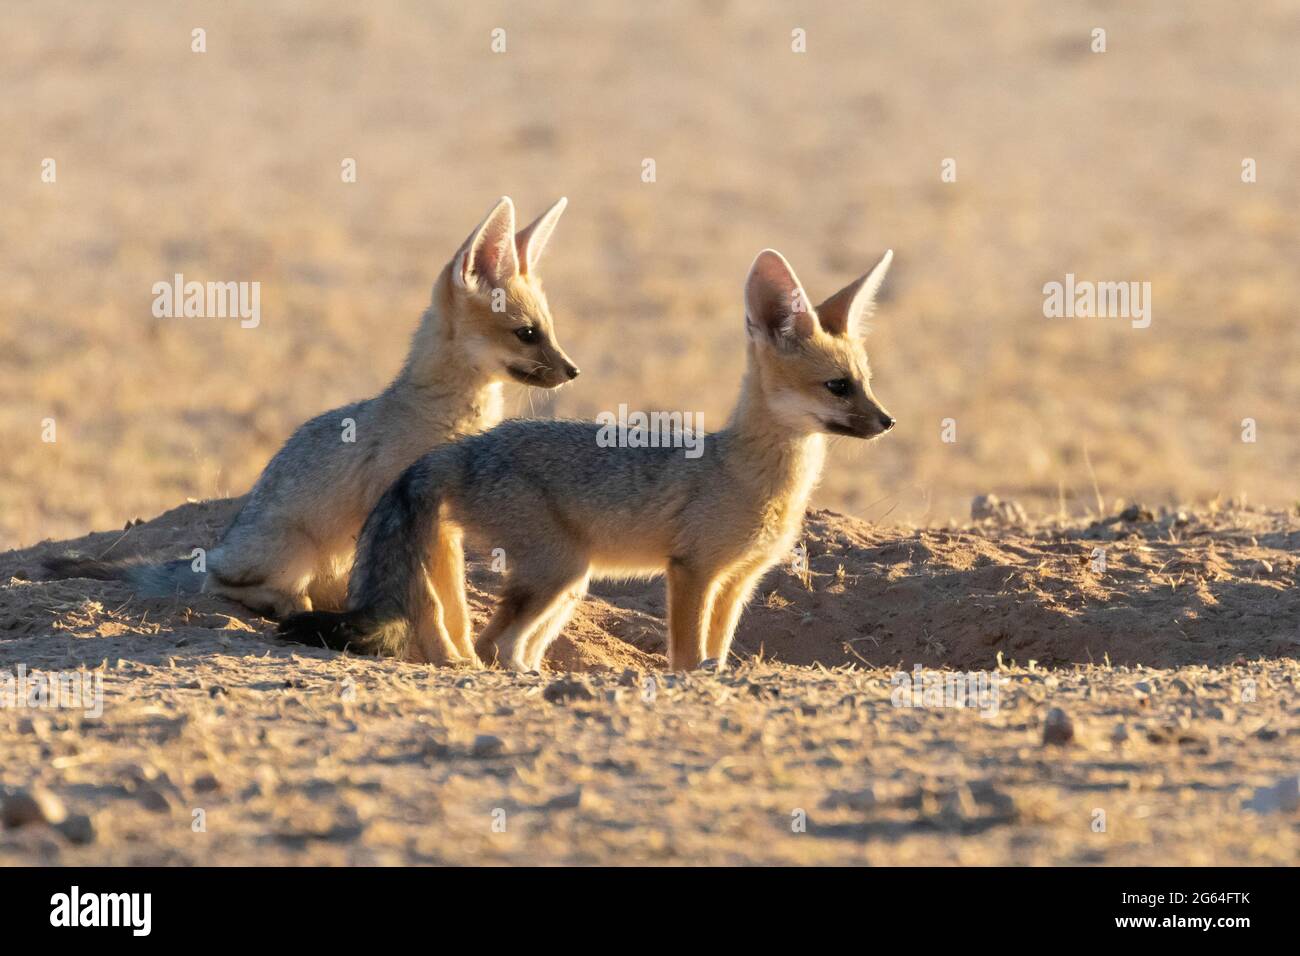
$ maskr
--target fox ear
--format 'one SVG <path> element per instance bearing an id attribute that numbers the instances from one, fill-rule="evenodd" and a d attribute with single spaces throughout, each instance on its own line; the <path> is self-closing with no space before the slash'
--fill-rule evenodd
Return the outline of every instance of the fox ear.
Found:
<path id="1" fill-rule="evenodd" d="M 520 271 L 523 275 L 533 273 L 554 229 L 567 205 L 567 197 L 562 197 L 534 221 L 515 235 L 515 244 Z"/>
<path id="2" fill-rule="evenodd" d="M 503 287 L 507 280 L 518 275 L 519 271 L 514 242 L 514 207 L 510 197 L 502 197 L 459 250 L 454 261 L 453 277 L 461 287 L 473 290 L 484 284 L 493 288 Z"/>
<path id="3" fill-rule="evenodd" d="M 745 286 L 746 329 L 752 339 L 780 342 L 796 338 L 808 338 L 815 330 L 818 320 L 809 303 L 807 295 L 789 263 L 778 251 L 766 249 L 759 253 L 751 267 Z"/>
<path id="4" fill-rule="evenodd" d="M 870 271 L 823 302 L 816 311 L 824 329 L 832 335 L 854 337 L 861 333 L 863 320 L 869 316 L 874 306 L 875 298 L 883 282 L 891 264 L 893 256 L 892 250 L 887 250 L 881 259 Z"/>

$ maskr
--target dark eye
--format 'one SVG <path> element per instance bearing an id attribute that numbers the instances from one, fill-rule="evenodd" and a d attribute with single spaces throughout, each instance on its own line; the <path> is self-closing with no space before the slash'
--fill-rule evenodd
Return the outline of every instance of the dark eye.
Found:
<path id="1" fill-rule="evenodd" d="M 541 337 L 536 328 L 532 327 L 520 327 L 513 332 L 522 343 L 531 345 L 539 342 Z"/>
<path id="2" fill-rule="evenodd" d="M 851 380 L 842 378 L 828 381 L 824 383 L 826 388 L 834 395 L 838 397 L 844 397 L 851 391 L 852 385 Z"/>

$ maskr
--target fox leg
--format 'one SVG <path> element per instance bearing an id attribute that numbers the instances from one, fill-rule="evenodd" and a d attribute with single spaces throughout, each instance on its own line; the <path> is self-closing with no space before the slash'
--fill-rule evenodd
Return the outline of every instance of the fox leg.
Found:
<path id="1" fill-rule="evenodd" d="M 292 537 L 281 542 L 268 554 L 263 554 L 257 563 L 241 564 L 237 557 L 228 561 L 224 547 L 209 555 L 209 563 L 203 586 L 205 592 L 230 598 L 260 613 L 278 618 L 313 609 L 308 592 L 316 570 L 314 548 L 309 542 Z M 257 553 L 255 549 L 260 542 L 249 541 L 240 545 L 246 553 Z"/>
<path id="2" fill-rule="evenodd" d="M 550 613 L 537 627 L 528 639 L 525 655 L 529 670 L 540 670 L 548 648 L 562 632 L 580 601 L 585 597 L 588 582 L 586 578 L 570 590 L 567 595 L 563 596 Z"/>
<path id="3" fill-rule="evenodd" d="M 713 603 L 705 646 L 706 658 L 717 660 L 720 668 L 726 667 L 731 644 L 739 618 L 767 567 L 741 566 L 720 587 Z"/>
<path id="4" fill-rule="evenodd" d="M 423 600 L 413 601 L 410 625 L 413 642 L 408 648 L 404 659 L 408 662 L 419 663 L 446 664 L 458 659 L 459 655 L 446 630 L 443 605 L 431 575 L 425 569 L 419 569 L 418 580 L 412 584 Z"/>
<path id="5" fill-rule="evenodd" d="M 217 583 L 210 587 L 205 587 L 206 592 L 228 598 L 241 604 L 258 614 L 275 619 L 283 619 L 293 614 L 312 610 L 312 602 L 306 593 L 293 593 L 262 586 L 233 586 Z"/>
<path id="6" fill-rule="evenodd" d="M 349 558 L 341 559 L 336 556 L 321 562 L 316 569 L 308 587 L 307 593 L 313 610 L 343 611 L 347 605 L 347 593 L 351 560 L 348 551 Z"/>
<path id="7" fill-rule="evenodd" d="M 512 573 L 493 618 L 478 641 L 479 655 L 487 662 L 498 661 L 505 667 L 526 672 L 532 664 L 526 655 L 529 635 L 565 602 L 574 586 L 586 576 L 587 568 L 577 569 L 552 569 L 532 572 L 518 568 Z"/>
<path id="8" fill-rule="evenodd" d="M 668 570 L 668 664 L 670 670 L 693 670 L 701 661 L 716 582 L 712 577 L 679 561 L 671 561 Z"/>
<path id="9" fill-rule="evenodd" d="M 434 548 L 431 577 L 432 583 L 442 607 L 446 634 L 458 656 L 475 664 L 479 663 L 471 638 L 471 627 L 465 588 L 463 534 L 460 529 L 440 520 Z"/>

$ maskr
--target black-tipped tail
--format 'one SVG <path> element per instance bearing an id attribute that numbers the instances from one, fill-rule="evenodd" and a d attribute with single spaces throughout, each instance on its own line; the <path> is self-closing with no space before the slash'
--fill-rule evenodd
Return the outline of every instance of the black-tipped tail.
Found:
<path id="1" fill-rule="evenodd" d="M 42 562 L 47 579 L 60 579 L 75 578 L 108 581 L 122 581 L 128 583 L 142 596 L 155 597 L 167 597 L 197 594 L 202 591 L 205 574 L 194 570 L 189 559 L 180 559 L 157 563 L 150 563 L 138 558 L 114 560 L 102 560 L 71 555 L 45 557 Z"/>
<path id="2" fill-rule="evenodd" d="M 393 656 L 395 649 L 392 645 L 391 632 L 395 629 L 390 625 L 376 624 L 368 615 L 360 611 L 331 612 L 314 611 L 291 615 L 278 625 L 278 634 L 286 641 L 315 646 L 323 646 L 340 651 L 346 650 L 356 654 L 384 656 Z"/>
<path id="3" fill-rule="evenodd" d="M 96 580 L 126 580 L 130 569 L 127 565 L 119 561 L 108 561 L 65 555 L 45 557 L 41 563 L 49 578 L 54 579 L 78 578 Z"/>

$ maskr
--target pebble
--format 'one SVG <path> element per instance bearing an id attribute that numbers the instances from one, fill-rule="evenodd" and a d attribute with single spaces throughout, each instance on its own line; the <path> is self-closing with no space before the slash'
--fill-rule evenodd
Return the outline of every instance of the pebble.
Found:
<path id="1" fill-rule="evenodd" d="M 1283 779 L 1273 786 L 1256 789 L 1250 799 L 1244 802 L 1243 808 L 1258 813 L 1290 813 L 1300 809 L 1300 777 L 1292 776 Z"/>
<path id="2" fill-rule="evenodd" d="M 65 837 L 71 843 L 81 845 L 92 843 L 96 836 L 96 831 L 90 817 L 84 814 L 71 814 L 63 821 L 55 825 L 55 829 Z"/>
<path id="3" fill-rule="evenodd" d="M 0 806 L 0 821 L 7 830 L 31 824 L 58 824 L 66 819 L 67 813 L 62 801 L 55 795 L 41 788 L 33 788 L 29 790 L 16 789 L 6 793 Z"/>
<path id="4" fill-rule="evenodd" d="M 563 677 L 552 682 L 543 691 L 543 699 L 551 703 L 560 703 L 575 700 L 594 700 L 595 696 L 591 689 L 582 681 L 568 677 Z"/>
<path id="5" fill-rule="evenodd" d="M 1074 738 L 1074 728 L 1071 720 L 1064 710 L 1054 707 L 1048 713 L 1044 722 L 1042 744 L 1047 745 L 1064 745 L 1070 743 Z"/>
<path id="6" fill-rule="evenodd" d="M 1150 510 L 1139 504 L 1134 504 L 1129 506 L 1122 511 L 1119 516 L 1122 521 L 1129 522 L 1150 522 L 1154 520 L 1154 515 Z"/>

